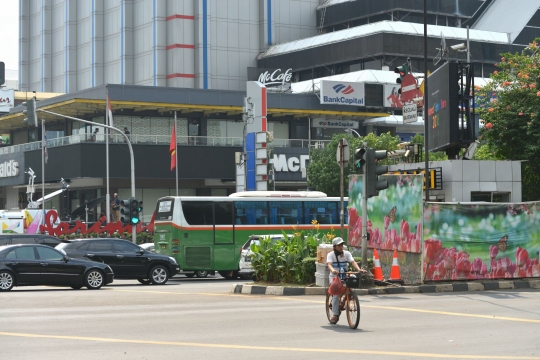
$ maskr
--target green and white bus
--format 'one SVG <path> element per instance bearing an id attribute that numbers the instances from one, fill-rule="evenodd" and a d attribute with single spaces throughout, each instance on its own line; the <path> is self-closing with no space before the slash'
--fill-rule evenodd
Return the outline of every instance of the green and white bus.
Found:
<path id="1" fill-rule="evenodd" d="M 218 272 L 227 279 L 234 279 L 238 277 L 238 268 L 242 247 L 251 235 L 279 234 L 284 230 L 289 233 L 295 228 L 299 231 L 313 229 L 313 219 L 319 224 L 319 231 L 326 233 L 340 228 L 340 197 L 327 197 L 324 193 L 315 191 L 293 192 L 252 191 L 232 194 L 228 197 L 165 197 L 158 199 L 155 215 L 155 252 L 172 256 L 176 259 L 182 271 L 188 273 L 199 271 Z M 345 210 L 345 224 L 347 224 L 347 211 Z M 345 209 L 347 205 L 345 198 Z"/>

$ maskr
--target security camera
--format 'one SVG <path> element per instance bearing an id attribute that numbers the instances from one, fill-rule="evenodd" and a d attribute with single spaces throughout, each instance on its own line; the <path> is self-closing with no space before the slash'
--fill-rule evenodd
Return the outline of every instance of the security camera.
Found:
<path id="1" fill-rule="evenodd" d="M 459 43 L 461 44 L 458 44 L 451 46 L 451 49 L 455 51 L 457 51 L 465 49 L 466 47 L 464 43 Z"/>

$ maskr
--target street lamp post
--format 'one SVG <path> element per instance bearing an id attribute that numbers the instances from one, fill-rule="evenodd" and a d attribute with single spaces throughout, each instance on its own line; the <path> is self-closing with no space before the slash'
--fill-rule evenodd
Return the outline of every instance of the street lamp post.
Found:
<path id="1" fill-rule="evenodd" d="M 349 129 L 344 130 L 349 133 L 353 133 L 354 132 L 357 136 L 358 137 L 360 138 L 361 136 L 356 130 L 348 128 Z"/>
<path id="2" fill-rule="evenodd" d="M 116 131 L 123 135 L 128 146 L 130 154 L 131 168 L 131 197 L 135 198 L 135 169 L 134 156 L 132 146 L 129 138 L 124 132 L 117 128 L 107 125 L 96 123 L 89 121 L 61 114 L 56 113 L 49 111 L 41 109 L 36 109 L 36 111 L 39 111 L 53 115 L 58 116 L 77 121 L 89 124 L 95 126 L 99 126 Z M 136 244 L 136 225 L 132 225 L 132 242 Z"/>

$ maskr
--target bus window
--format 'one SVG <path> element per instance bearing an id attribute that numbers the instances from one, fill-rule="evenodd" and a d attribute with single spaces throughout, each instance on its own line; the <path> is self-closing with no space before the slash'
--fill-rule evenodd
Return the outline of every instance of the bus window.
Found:
<path id="1" fill-rule="evenodd" d="M 295 225 L 302 222 L 303 217 L 302 212 L 302 201 L 269 201 L 270 219 L 270 224 L 288 224 Z"/>
<path id="2" fill-rule="evenodd" d="M 243 224 L 255 225 L 256 224 L 268 224 L 268 203 L 265 201 L 236 201 L 235 204 L 235 214 L 236 224 L 240 223 Z"/>
<path id="3" fill-rule="evenodd" d="M 214 225 L 213 219 L 212 202 L 194 201 L 182 201 L 182 207 L 183 213 L 187 223 L 190 225 Z"/>
<path id="4" fill-rule="evenodd" d="M 214 202 L 215 210 L 215 224 L 218 225 L 232 225 L 233 213 L 232 203 L 226 203 L 216 202 L 215 204 Z"/>
<path id="5" fill-rule="evenodd" d="M 338 203 L 334 202 L 304 201 L 305 219 L 305 223 L 310 224 L 314 219 L 320 224 L 335 224 L 339 223 L 338 210 Z"/>
<path id="6" fill-rule="evenodd" d="M 163 199 L 158 201 L 157 205 L 157 209 L 155 219 L 156 220 L 158 221 L 163 220 L 163 221 L 172 220 L 173 211 L 174 203 L 174 199 L 168 198 L 167 199 Z"/>

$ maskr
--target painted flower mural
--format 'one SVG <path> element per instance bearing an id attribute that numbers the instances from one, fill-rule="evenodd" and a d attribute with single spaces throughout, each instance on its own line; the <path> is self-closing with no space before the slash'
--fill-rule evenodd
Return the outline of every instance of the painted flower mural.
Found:
<path id="1" fill-rule="evenodd" d="M 389 188 L 379 192 L 379 196 L 368 199 L 368 216 L 367 231 L 369 235 L 368 247 L 383 250 L 394 250 L 417 253 L 421 253 L 422 229 L 422 199 L 423 175 L 390 175 L 386 177 L 389 181 Z M 349 203 L 348 214 L 349 218 L 348 231 L 348 245 L 354 247 L 360 247 L 362 240 L 362 229 L 361 202 L 363 182 L 361 176 L 353 175 L 349 182 Z"/>
<path id="2" fill-rule="evenodd" d="M 540 203 L 510 204 L 455 204 L 427 203 L 424 213 L 424 235 L 427 239 L 424 243 L 424 260 L 423 265 L 424 279 L 429 281 L 446 280 L 488 279 L 540 277 L 539 251 L 540 247 Z"/>

